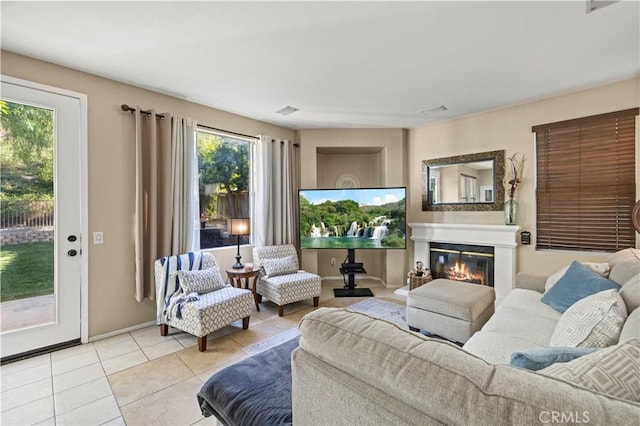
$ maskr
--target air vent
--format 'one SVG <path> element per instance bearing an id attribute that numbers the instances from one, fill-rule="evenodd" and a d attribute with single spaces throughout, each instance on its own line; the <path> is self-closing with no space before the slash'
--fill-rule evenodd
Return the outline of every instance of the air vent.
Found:
<path id="1" fill-rule="evenodd" d="M 276 111 L 278 114 L 285 115 L 289 115 L 299 110 L 300 109 L 291 106 L 288 106 Z"/>
<path id="2" fill-rule="evenodd" d="M 427 116 L 440 112 L 447 111 L 448 109 L 447 107 L 443 105 L 441 105 L 425 110 L 421 111 L 421 113 Z"/>

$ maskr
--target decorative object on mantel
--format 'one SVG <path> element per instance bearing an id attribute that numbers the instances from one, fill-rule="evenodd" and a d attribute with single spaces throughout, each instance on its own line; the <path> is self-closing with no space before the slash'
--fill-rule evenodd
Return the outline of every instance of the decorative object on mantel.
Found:
<path id="1" fill-rule="evenodd" d="M 525 159 L 524 154 L 520 154 L 520 158 L 518 158 L 519 153 L 515 153 L 511 157 L 507 158 L 508 164 L 508 169 L 505 175 L 505 180 L 508 179 L 507 183 L 509 187 L 508 192 L 508 198 L 505 202 L 504 205 L 505 225 L 515 225 L 518 223 L 519 207 L 519 203 L 514 199 L 516 188 L 521 182 L 520 177 L 521 179 Z"/>
<path id="2" fill-rule="evenodd" d="M 632 211 L 632 221 L 636 232 L 640 233 L 640 200 L 638 200 L 635 204 L 635 205 Z"/>

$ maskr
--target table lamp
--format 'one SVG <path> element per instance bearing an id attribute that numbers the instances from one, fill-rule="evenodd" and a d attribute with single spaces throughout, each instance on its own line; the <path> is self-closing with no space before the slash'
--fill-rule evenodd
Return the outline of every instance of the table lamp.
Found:
<path id="1" fill-rule="evenodd" d="M 241 257 L 239 249 L 240 245 L 240 236 L 250 235 L 250 218 L 228 218 L 227 221 L 227 230 L 230 236 L 237 236 L 237 249 L 236 262 L 233 266 L 234 269 L 241 269 L 244 265 L 240 261 Z"/>

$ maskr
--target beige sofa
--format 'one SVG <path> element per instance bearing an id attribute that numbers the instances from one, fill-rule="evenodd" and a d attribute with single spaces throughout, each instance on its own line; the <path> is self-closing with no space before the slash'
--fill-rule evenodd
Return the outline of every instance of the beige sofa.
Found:
<path id="1" fill-rule="evenodd" d="M 504 316 L 501 325 L 491 320 L 462 348 L 446 341 L 431 339 L 420 334 L 404 330 L 393 324 L 343 309 L 322 308 L 305 316 L 300 325 L 300 345 L 292 354 L 292 381 L 293 423 L 297 425 L 340 425 L 431 424 L 466 425 L 555 424 L 640 425 L 640 403 L 590 390 L 571 381 L 550 377 L 543 372 L 535 372 L 504 365 L 513 350 L 548 346 L 549 321 L 558 321 L 538 304 L 542 294 L 534 290 L 544 288 L 545 278 L 521 275 L 517 285 L 524 287 L 505 298 L 496 311 L 495 317 Z M 640 312 L 637 307 L 624 325 L 623 343 L 610 348 L 632 348 L 632 361 L 636 367 L 629 372 L 630 381 L 638 382 L 638 357 L 634 355 L 640 353 Z M 633 273 L 636 264 L 629 252 L 620 252 L 611 258 L 612 268 L 610 278 L 619 282 L 624 280 L 625 268 Z M 640 297 L 640 286 L 625 288 L 624 299 Z"/>
<path id="2" fill-rule="evenodd" d="M 464 349 L 492 364 L 509 364 L 511 353 L 518 351 L 526 351 L 550 346 L 550 341 L 561 314 L 541 301 L 548 276 L 521 274 L 516 277 L 516 288 L 509 293 L 496 309 L 495 313 L 486 324 L 465 343 Z M 628 317 L 623 327 L 620 340 L 632 337 L 640 337 L 640 250 L 627 249 L 615 253 L 607 259 L 610 269 L 607 277 L 621 286 L 619 293 L 626 304 Z"/>

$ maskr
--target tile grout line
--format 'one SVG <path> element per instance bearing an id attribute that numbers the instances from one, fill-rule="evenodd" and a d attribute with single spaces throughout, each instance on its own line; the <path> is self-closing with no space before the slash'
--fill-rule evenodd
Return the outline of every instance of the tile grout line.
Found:
<path id="1" fill-rule="evenodd" d="M 53 359 L 53 358 L 49 352 L 50 369 L 51 381 L 51 392 L 52 390 L 51 396 L 53 420 L 54 424 L 57 424 L 56 403 L 55 391 L 54 382 Z"/>
<path id="2" fill-rule="evenodd" d="M 125 404 L 121 406 L 119 404 L 114 394 L 114 397 L 118 406 L 124 421 L 124 417 L 122 414 L 122 409 L 136 402 L 140 401 L 157 393 L 177 385 L 193 378 L 194 377 L 202 382 L 195 372 L 193 375 L 184 379 L 156 390 L 155 391 L 140 397 Z M 192 373 L 194 372 L 187 366 Z M 186 365 L 181 359 L 179 360 Z"/>
<path id="3" fill-rule="evenodd" d="M 104 376 L 107 381 L 111 394 L 116 404 L 119 413 L 124 423 L 124 418 L 119 404 L 111 383 L 108 376 L 99 354 L 98 352 L 98 356 L 100 360 L 101 367 L 105 376 Z M 136 344 L 137 346 L 137 343 L 129 331 L 127 334 L 129 334 Z M 104 422 L 107 423 L 112 420 L 108 420 L 110 421 Z M 114 418 L 115 419 L 119 417 Z"/>

